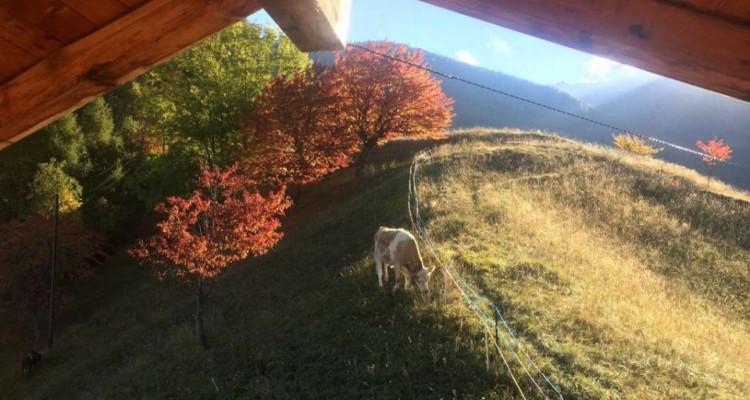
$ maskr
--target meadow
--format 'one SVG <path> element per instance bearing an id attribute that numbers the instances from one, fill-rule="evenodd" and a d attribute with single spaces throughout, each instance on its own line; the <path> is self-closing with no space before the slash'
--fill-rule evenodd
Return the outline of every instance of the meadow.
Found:
<path id="1" fill-rule="evenodd" d="M 422 218 L 437 247 L 479 291 L 498 304 L 526 350 L 568 399 L 745 398 L 750 386 L 750 301 L 750 197 L 715 181 L 707 191 L 705 177 L 681 167 L 539 133 L 477 130 L 455 132 L 446 140 L 394 140 L 373 154 L 365 182 L 356 182 L 352 169 L 338 171 L 319 183 L 306 186 L 284 222 L 285 237 L 270 253 L 232 266 L 207 301 L 205 319 L 210 348 L 204 349 L 195 342 L 192 330 L 192 300 L 187 289 L 172 281 L 156 282 L 149 271 L 120 252 L 105 265 L 95 284 L 81 288 L 75 315 L 67 315 L 55 346 L 29 379 L 21 379 L 16 353 L 3 352 L 0 373 L 1 398 L 131 399 L 148 398 L 202 399 L 411 398 L 460 399 L 521 399 L 499 359 L 493 355 L 486 370 L 483 328 L 456 291 L 443 287 L 443 277 L 436 271 L 431 297 L 422 299 L 414 290 L 394 296 L 378 289 L 372 256 L 372 236 L 380 225 L 411 228 L 407 205 L 410 156 L 428 146 L 433 152 L 421 157 L 417 180 Z M 528 381 L 520 380 L 527 398 L 536 398 Z M 438 263 L 423 250 L 428 265 Z"/>

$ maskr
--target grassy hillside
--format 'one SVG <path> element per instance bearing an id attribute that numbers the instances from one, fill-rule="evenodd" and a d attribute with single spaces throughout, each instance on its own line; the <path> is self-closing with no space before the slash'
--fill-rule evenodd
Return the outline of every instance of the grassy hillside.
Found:
<path id="1" fill-rule="evenodd" d="M 705 191 L 705 178 L 679 167 L 554 138 L 528 141 L 521 135 L 513 139 L 445 146 L 425 160 L 419 180 L 422 209 L 428 219 L 427 230 L 440 245 L 440 251 L 451 256 L 483 293 L 501 304 L 515 327 L 572 398 L 746 398 L 750 390 L 750 246 L 750 206 L 747 195 L 717 184 L 717 192 Z"/>
<path id="2" fill-rule="evenodd" d="M 419 177 L 420 201 L 429 234 L 481 291 L 501 305 L 512 326 L 536 362 L 562 388 L 565 398 L 739 398 L 750 389 L 750 303 L 747 297 L 750 279 L 750 208 L 746 194 L 712 183 L 713 192 L 706 192 L 704 178 L 680 168 L 536 134 L 459 132 L 424 161 Z M 112 260 L 85 300 L 89 315 L 63 330 L 40 368 L 27 381 L 20 378 L 14 357 L 4 357 L 0 374 L 0 398 L 132 399 L 137 398 L 218 399 L 395 398 L 495 399 L 520 397 L 496 358 L 486 372 L 482 329 L 455 291 L 443 296 L 440 275 L 433 282 L 433 296 L 424 300 L 412 291 L 394 296 L 378 290 L 372 257 L 372 236 L 379 225 L 409 227 L 407 208 L 408 154 L 430 142 L 401 141 L 388 144 L 365 184 L 352 184 L 349 171 L 343 171 L 320 184 L 307 188 L 285 224 L 286 237 L 272 253 L 233 267 L 206 303 L 206 324 L 211 348 L 203 351 L 192 337 L 192 300 L 188 291 L 170 282 L 156 283 L 147 271 L 120 254 Z"/>

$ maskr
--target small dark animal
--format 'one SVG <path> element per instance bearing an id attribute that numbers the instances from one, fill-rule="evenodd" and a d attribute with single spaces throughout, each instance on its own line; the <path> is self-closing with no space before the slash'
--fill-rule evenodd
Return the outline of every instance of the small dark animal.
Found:
<path id="1" fill-rule="evenodd" d="M 42 358 L 42 354 L 36 351 L 37 350 L 33 350 L 23 357 L 22 362 L 22 374 L 27 377 L 29 377 L 31 372 L 31 368 L 35 365 L 41 362 Z"/>

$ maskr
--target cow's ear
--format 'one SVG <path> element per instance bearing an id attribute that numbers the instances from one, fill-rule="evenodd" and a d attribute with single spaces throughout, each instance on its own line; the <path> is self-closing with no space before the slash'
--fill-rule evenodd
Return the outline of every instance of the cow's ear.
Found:
<path id="1" fill-rule="evenodd" d="M 437 266 L 433 266 L 428 272 L 428 275 L 430 275 L 435 271 L 436 267 Z"/>

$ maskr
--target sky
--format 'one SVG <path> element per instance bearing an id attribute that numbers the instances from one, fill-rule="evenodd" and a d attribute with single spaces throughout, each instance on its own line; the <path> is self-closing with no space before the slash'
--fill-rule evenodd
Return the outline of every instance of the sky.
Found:
<path id="1" fill-rule="evenodd" d="M 415 0 L 352 0 L 351 22 L 348 37 L 348 43 L 370 40 L 387 40 L 403 43 L 474 65 L 501 72 L 544 85 L 588 83 L 609 84 L 634 80 L 649 79 L 655 76 L 638 69 L 539 39 Z M 262 10 L 247 18 L 252 22 L 276 26 L 266 12 Z"/>

